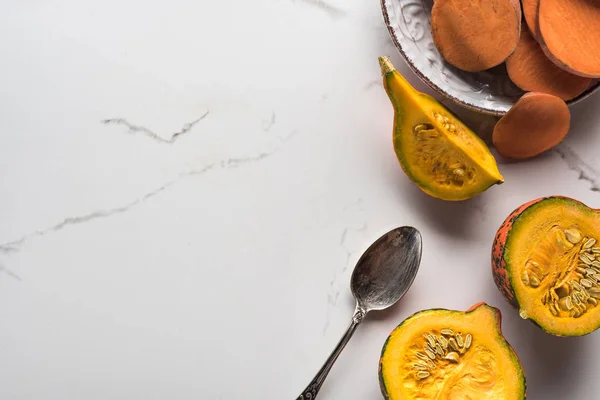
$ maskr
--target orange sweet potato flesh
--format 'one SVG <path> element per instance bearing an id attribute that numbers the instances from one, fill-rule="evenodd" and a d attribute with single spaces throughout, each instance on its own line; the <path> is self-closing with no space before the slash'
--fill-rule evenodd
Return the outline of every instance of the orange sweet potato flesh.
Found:
<path id="1" fill-rule="evenodd" d="M 485 70 L 498 65 L 505 61 L 514 51 L 518 43 L 521 26 L 521 11 L 518 0 L 487 0 L 483 1 L 465 0 L 435 0 L 431 14 L 431 26 L 433 39 L 438 50 L 444 59 L 449 63 L 462 70 L 473 72 Z"/>
<path id="2" fill-rule="evenodd" d="M 590 86 L 592 79 L 574 75 L 558 67 L 546 56 L 541 48 L 528 29 L 522 29 L 519 43 L 515 52 L 507 59 L 506 64 L 508 74 L 510 78 L 517 86 L 526 91 L 548 93 L 556 96 L 566 101 L 574 98 L 580 95 Z"/>
<path id="3" fill-rule="evenodd" d="M 524 159 L 536 156 L 550 149 L 560 143 L 568 133 L 570 126 L 570 112 L 565 102 L 558 97 L 544 93 L 532 92 L 524 95 L 515 104 L 499 121 L 494 128 L 493 137 L 493 142 L 498 152 L 504 157 L 518 159 Z"/>
<path id="4" fill-rule="evenodd" d="M 522 11 L 527 25 L 530 31 L 537 40 L 538 34 L 538 11 L 540 0 L 521 0 L 522 7 Z"/>
<path id="5" fill-rule="evenodd" d="M 574 74 L 586 77 L 595 78 L 600 78 L 600 0 L 540 0 L 538 19 L 538 27 L 540 34 L 540 43 L 544 51 L 553 62 L 562 68 Z"/>

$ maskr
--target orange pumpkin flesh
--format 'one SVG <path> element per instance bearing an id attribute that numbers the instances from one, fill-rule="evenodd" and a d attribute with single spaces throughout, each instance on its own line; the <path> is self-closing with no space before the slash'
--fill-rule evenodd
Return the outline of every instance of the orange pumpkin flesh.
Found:
<path id="1" fill-rule="evenodd" d="M 379 366 L 380 385 L 385 398 L 390 400 L 429 399 L 450 400 L 454 399 L 503 400 L 525 399 L 525 378 L 518 358 L 501 333 L 501 316 L 499 310 L 481 302 L 465 312 L 442 309 L 434 309 L 418 312 L 401 323 L 389 336 L 383 348 Z"/>
<path id="2" fill-rule="evenodd" d="M 535 200 L 519 207 L 506 219 L 498 231 L 493 245 L 492 256 L 493 273 L 496 284 L 506 299 L 519 310 L 521 317 L 532 321 L 548 333 L 559 336 L 581 336 L 592 332 L 600 327 L 600 309 L 597 305 L 600 301 L 600 244 L 596 243 L 600 229 L 600 213 L 573 199 L 555 196 Z"/>

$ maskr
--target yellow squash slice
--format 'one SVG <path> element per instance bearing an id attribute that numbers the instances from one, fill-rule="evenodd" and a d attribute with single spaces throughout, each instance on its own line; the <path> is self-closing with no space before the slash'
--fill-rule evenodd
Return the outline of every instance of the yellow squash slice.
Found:
<path id="1" fill-rule="evenodd" d="M 383 348 L 379 366 L 380 385 L 384 397 L 390 400 L 525 400 L 526 383 L 524 374 L 518 358 L 511 347 L 502 335 L 500 327 L 501 319 L 499 310 L 484 303 L 480 303 L 465 312 L 442 309 L 432 309 L 419 312 L 408 318 L 391 333 Z"/>
<path id="2" fill-rule="evenodd" d="M 383 83 L 394 109 L 393 145 L 398 159 L 404 171 L 413 182 L 427 194 L 445 200 L 466 200 L 484 191 L 493 185 L 503 183 L 503 178 L 498 169 L 495 159 L 483 141 L 448 109 L 431 96 L 418 91 L 395 69 L 388 57 L 379 57 L 383 79 Z"/>

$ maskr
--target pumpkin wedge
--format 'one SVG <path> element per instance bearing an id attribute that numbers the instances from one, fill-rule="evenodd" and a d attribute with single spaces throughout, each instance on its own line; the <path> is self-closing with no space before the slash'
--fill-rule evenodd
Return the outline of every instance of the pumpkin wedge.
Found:
<path id="1" fill-rule="evenodd" d="M 483 141 L 447 108 L 431 96 L 416 90 L 395 68 L 388 57 L 379 57 L 383 79 L 383 85 L 394 108 L 393 140 L 394 150 L 402 168 L 409 178 L 422 190 L 429 195 L 445 200 L 464 200 L 479 194 L 495 184 L 499 184 L 504 181 L 493 156 Z"/>
<path id="2" fill-rule="evenodd" d="M 389 336 L 383 347 L 379 368 L 380 387 L 385 398 L 389 400 L 398 400 L 437 399 L 442 400 L 465 399 L 490 400 L 525 400 L 526 385 L 524 373 L 518 358 L 513 350 L 501 333 L 501 315 L 499 310 L 484 303 L 480 303 L 465 312 L 443 309 L 432 309 L 419 312 L 413 315 L 400 324 Z"/>
<path id="3" fill-rule="evenodd" d="M 492 253 L 492 265 L 494 281 L 508 302 L 518 309 L 521 317 L 530 320 L 547 332 L 557 336 L 579 336 L 589 334 L 600 327 L 600 245 L 600 212 L 590 208 L 578 201 L 566 197 L 554 196 L 534 200 L 521 206 L 511 213 L 499 229 L 494 241 Z"/>

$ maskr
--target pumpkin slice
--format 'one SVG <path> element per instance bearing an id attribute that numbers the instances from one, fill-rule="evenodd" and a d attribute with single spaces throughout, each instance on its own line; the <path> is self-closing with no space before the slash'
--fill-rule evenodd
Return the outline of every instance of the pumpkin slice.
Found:
<path id="1" fill-rule="evenodd" d="M 484 303 L 480 303 L 465 312 L 442 309 L 434 309 L 418 312 L 401 323 L 389 336 L 384 345 L 379 365 L 380 387 L 385 398 L 391 400 L 424 399 L 445 399 L 510 400 L 525 399 L 526 384 L 524 375 L 519 359 L 501 333 L 501 315 L 499 310 Z"/>
<path id="2" fill-rule="evenodd" d="M 492 258 L 493 273 L 496 284 L 506 299 L 519 310 L 520 316 L 533 322 L 547 332 L 559 336 L 581 336 L 592 332 L 600 327 L 600 242 L 600 212 L 592 209 L 580 202 L 566 197 L 555 196 L 535 200 L 519 207 L 507 218 L 498 231 L 493 245 Z"/>
<path id="3" fill-rule="evenodd" d="M 427 194 L 445 200 L 464 200 L 479 194 L 493 185 L 503 183 L 503 178 L 498 169 L 495 159 L 483 141 L 448 109 L 431 96 L 416 90 L 395 68 L 387 57 L 379 57 L 383 78 L 383 83 L 394 109 L 393 141 L 395 152 L 403 170 L 414 183 Z"/>

